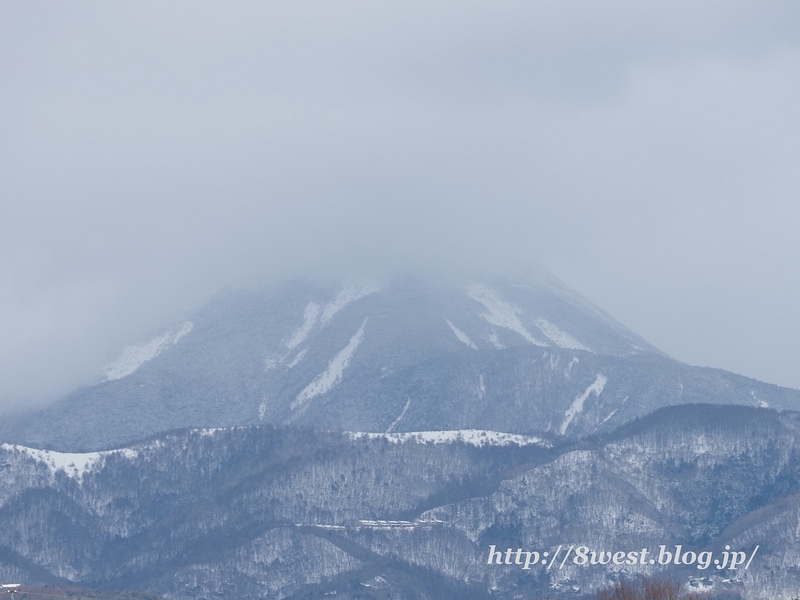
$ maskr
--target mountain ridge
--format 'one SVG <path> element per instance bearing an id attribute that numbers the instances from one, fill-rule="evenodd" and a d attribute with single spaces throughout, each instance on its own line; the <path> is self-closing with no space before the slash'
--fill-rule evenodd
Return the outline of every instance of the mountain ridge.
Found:
<path id="1" fill-rule="evenodd" d="M 296 427 L 263 426 L 174 431 L 129 448 L 116 448 L 78 477 L 52 468 L 43 458 L 9 446 L 0 447 L 1 517 L 0 545 L 11 552 L 7 561 L 0 555 L 0 577 L 13 572 L 27 582 L 41 576 L 12 566 L 14 556 L 24 554 L 28 562 L 60 579 L 104 588 L 149 589 L 171 598 L 196 598 L 235 589 L 238 597 L 288 597 L 334 592 L 345 598 L 416 598 L 423 589 L 430 598 L 446 598 L 445 590 L 462 590 L 468 596 L 501 599 L 558 592 L 565 598 L 580 597 L 616 578 L 667 572 L 717 591 L 742 593 L 749 598 L 791 598 L 800 576 L 780 566 L 798 556 L 796 533 L 789 525 L 798 518 L 800 413 L 750 407 L 683 405 L 665 408 L 593 441 L 556 438 L 557 445 L 472 445 L 455 438 L 443 444 L 412 438 L 401 441 Z M 659 566 L 570 568 L 522 573 L 517 566 L 486 566 L 488 546 L 554 550 L 560 544 L 608 549 L 683 545 L 685 550 L 721 552 L 725 543 L 751 553 L 756 544 L 762 548 L 751 570 L 726 573 L 686 566 L 666 571 Z"/>

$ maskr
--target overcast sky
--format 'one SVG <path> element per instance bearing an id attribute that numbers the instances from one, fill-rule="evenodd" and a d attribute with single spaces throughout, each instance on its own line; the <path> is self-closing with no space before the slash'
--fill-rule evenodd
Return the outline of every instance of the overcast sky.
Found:
<path id="1" fill-rule="evenodd" d="M 800 2 L 778 1 L 382 1 L 159 2 L 2 2 L 0 13 L 0 407 L 48 401 L 94 378 L 119 348 L 178 318 L 223 287 L 304 275 L 349 275 L 378 270 L 508 270 L 538 262 L 669 355 L 692 364 L 719 367 L 781 385 L 800 386 Z"/>

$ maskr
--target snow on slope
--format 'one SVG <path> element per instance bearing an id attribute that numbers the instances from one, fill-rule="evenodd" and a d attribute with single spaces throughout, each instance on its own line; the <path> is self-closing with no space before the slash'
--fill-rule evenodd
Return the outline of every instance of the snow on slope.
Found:
<path id="1" fill-rule="evenodd" d="M 576 397 L 571 405 L 565 413 L 565 417 L 560 427 L 559 434 L 564 435 L 573 418 L 582 412 L 584 403 L 593 391 L 598 398 L 603 390 L 608 380 L 606 377 L 598 373 L 594 382 L 580 395 Z"/>
<path id="2" fill-rule="evenodd" d="M 321 313 L 321 322 L 324 326 L 333 316 L 348 304 L 377 291 L 381 288 L 375 284 L 369 283 L 360 285 L 349 285 L 345 287 L 339 292 L 334 300 L 324 306 Z"/>
<path id="3" fill-rule="evenodd" d="M 534 445 L 549 447 L 549 443 L 537 437 L 484 430 L 467 429 L 467 430 L 409 432 L 399 433 L 383 433 L 351 432 L 347 433 L 351 439 L 384 439 L 393 443 L 404 443 L 409 441 L 417 443 L 431 444 L 438 444 L 460 442 L 479 447 L 486 446 L 500 446 L 515 445 L 519 446 Z"/>
<path id="4" fill-rule="evenodd" d="M 293 334 L 291 338 L 285 344 L 290 351 L 304 341 L 309 334 L 316 323 L 322 308 L 317 304 L 313 302 L 309 302 L 304 312 L 304 322 Z"/>
<path id="5" fill-rule="evenodd" d="M 130 447 L 98 452 L 76 453 L 65 453 L 5 443 L 0 444 L 0 451 L 18 455 L 46 466 L 52 477 L 61 472 L 71 479 L 81 482 L 85 474 L 103 467 L 106 458 L 113 455 L 118 455 L 131 460 L 138 458 L 142 450 L 163 445 L 162 439 Z M 479 447 L 485 446 L 534 445 L 550 447 L 548 442 L 537 437 L 490 431 L 469 429 L 450 431 L 430 431 L 399 433 L 376 433 L 346 432 L 347 437 L 352 440 L 365 439 L 385 439 L 392 443 L 401 443 L 410 442 L 428 444 L 464 443 Z M 214 436 L 216 433 L 236 428 L 221 427 L 192 430 L 202 436 Z"/>
<path id="6" fill-rule="evenodd" d="M 477 349 L 477 347 L 464 332 L 459 329 L 449 320 L 445 319 L 446 322 L 451 329 L 454 333 L 457 339 L 469 347 L 473 349 Z"/>
<path id="7" fill-rule="evenodd" d="M 119 454 L 129 458 L 136 458 L 139 454 L 130 448 L 100 452 L 78 453 L 63 453 L 54 451 L 44 450 L 3 443 L 0 448 L 10 452 L 18 452 L 38 462 L 45 464 L 52 475 L 61 470 L 70 478 L 81 480 L 84 474 L 102 461 L 107 455 Z"/>
<path id="8" fill-rule="evenodd" d="M 380 289 L 376 284 L 369 283 L 358 285 L 346 285 L 339 291 L 335 298 L 326 304 L 320 305 L 312 301 L 307 304 L 303 316 L 303 322 L 289 337 L 284 343 L 288 351 L 267 357 L 264 362 L 264 371 L 268 372 L 283 364 L 290 369 L 297 365 L 307 352 L 307 348 L 300 351 L 290 362 L 286 362 L 293 351 L 307 340 L 316 326 L 324 327 L 333 317 L 337 313 L 349 304 Z"/>
<path id="9" fill-rule="evenodd" d="M 342 380 L 343 374 L 364 336 L 364 329 L 368 318 L 365 318 L 357 332 L 352 337 L 346 347 L 339 352 L 329 363 L 325 371 L 319 375 L 307 386 L 301 391 L 291 405 L 291 409 L 305 408 L 310 400 L 316 396 L 325 394 Z"/>
<path id="10" fill-rule="evenodd" d="M 559 328 L 554 324 L 540 317 L 536 322 L 537 327 L 552 341 L 558 346 L 564 348 L 591 351 L 591 349 L 583 345 L 574 338 Z"/>
<path id="11" fill-rule="evenodd" d="M 409 407 L 411 402 L 411 400 L 409 397 L 403 409 L 398 417 L 392 423 L 387 429 L 385 433 L 390 433 L 395 426 L 402 420 L 406 413 Z"/>
<path id="12" fill-rule="evenodd" d="M 157 337 L 146 343 L 129 346 L 123 350 L 122 354 L 117 360 L 105 367 L 104 372 L 106 376 L 106 381 L 118 380 L 133 373 L 146 362 L 153 359 L 170 346 L 175 344 L 193 329 L 193 324 L 186 320 L 176 332 L 169 331 Z"/>
<path id="13" fill-rule="evenodd" d="M 309 348 L 305 348 L 301 351 L 286 365 L 287 369 L 290 369 L 296 366 L 303 358 L 307 352 Z"/>
<path id="14" fill-rule="evenodd" d="M 532 344 L 539 346 L 549 345 L 534 338 L 527 330 L 517 315 L 523 313 L 519 308 L 503 301 L 496 292 L 481 284 L 473 284 L 467 289 L 470 297 L 484 305 L 489 312 L 481 314 L 490 324 L 509 329 L 517 333 Z"/>

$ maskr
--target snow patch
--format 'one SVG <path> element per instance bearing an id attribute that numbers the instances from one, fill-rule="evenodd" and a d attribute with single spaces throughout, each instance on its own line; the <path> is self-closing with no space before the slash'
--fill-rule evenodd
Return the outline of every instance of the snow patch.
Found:
<path id="1" fill-rule="evenodd" d="M 565 413 L 565 417 L 560 427 L 559 431 L 560 435 L 564 435 L 568 427 L 575 417 L 582 412 L 584 403 L 591 393 L 595 393 L 598 397 L 602 392 L 608 380 L 606 377 L 598 373 L 595 381 L 581 394 L 575 398 L 572 404 Z"/>
<path id="2" fill-rule="evenodd" d="M 708 593 L 714 589 L 714 583 L 709 577 L 700 577 L 696 578 L 690 577 L 687 585 L 684 586 L 687 590 L 693 593 Z"/>
<path id="3" fill-rule="evenodd" d="M 313 302 L 309 302 L 304 312 L 304 323 L 294 332 L 292 336 L 285 344 L 288 349 L 292 350 L 305 340 L 316 323 L 322 308 L 317 304 Z"/>
<path id="4" fill-rule="evenodd" d="M 618 407 L 611 412 L 600 424 L 604 424 L 608 421 L 618 412 L 619 408 L 620 407 Z M 627 396 L 622 400 L 621 405 L 624 405 L 627 400 L 628 400 L 628 396 Z"/>
<path id="5" fill-rule="evenodd" d="M 501 344 L 495 331 L 493 330 L 488 337 L 488 339 L 493 345 L 496 349 L 502 349 L 503 345 Z"/>
<path id="6" fill-rule="evenodd" d="M 225 431 L 233 428 L 217 427 L 215 428 L 205 428 L 195 429 L 191 431 L 198 433 L 202 437 L 211 437 L 215 434 L 220 431 Z"/>
<path id="7" fill-rule="evenodd" d="M 104 368 L 105 381 L 111 381 L 120 379 L 133 373 L 143 364 L 156 357 L 167 348 L 176 343 L 193 329 L 193 324 L 189 321 L 185 321 L 177 331 L 169 331 L 145 343 L 126 347 L 119 358 Z"/>
<path id="8" fill-rule="evenodd" d="M 483 400 L 485 396 L 486 392 L 486 390 L 483 375 L 479 373 L 479 384 L 478 393 L 479 399 Z"/>
<path id="9" fill-rule="evenodd" d="M 258 410 L 259 416 L 259 420 L 263 420 L 265 418 L 268 406 L 268 403 L 266 397 L 264 397 L 260 405 Z"/>
<path id="10" fill-rule="evenodd" d="M 453 332 L 459 341 L 460 341 L 469 347 L 473 349 L 477 349 L 477 347 L 464 332 L 459 329 L 449 320 L 445 318 L 446 322 Z"/>
<path id="11" fill-rule="evenodd" d="M 491 324 L 509 329 L 515 332 L 532 344 L 539 346 L 547 346 L 547 344 L 538 340 L 531 335 L 524 326 L 517 315 L 523 314 L 519 308 L 503 301 L 496 292 L 481 284 L 474 284 L 468 288 L 468 295 L 474 300 L 484 305 L 488 312 L 480 315 Z"/>
<path id="12" fill-rule="evenodd" d="M 386 431 L 387 434 L 391 432 L 396 425 L 401 421 L 409 407 L 411 401 L 409 397 L 401 413 L 389 427 Z"/>
<path id="13" fill-rule="evenodd" d="M 357 348 L 363 339 L 365 326 L 368 318 L 365 318 L 357 332 L 352 337 L 346 347 L 339 352 L 329 363 L 325 371 L 318 376 L 298 394 L 297 398 L 291 404 L 292 410 L 302 407 L 306 407 L 308 402 L 315 397 L 324 394 L 341 382 L 344 371 L 349 364 Z"/>
<path id="14" fill-rule="evenodd" d="M 365 284 L 361 285 L 350 285 L 345 287 L 339 292 L 334 300 L 324 306 L 321 313 L 321 321 L 322 325 L 327 324 L 333 316 L 348 304 L 375 292 L 379 291 L 379 286 L 372 284 Z"/>
<path id="15" fill-rule="evenodd" d="M 297 354 L 293 360 L 285 366 L 289 369 L 293 368 L 295 366 L 300 362 L 307 352 L 308 348 L 305 348 Z"/>
<path id="16" fill-rule="evenodd" d="M 759 407 L 764 408 L 769 408 L 769 404 L 765 401 L 760 399 L 756 396 L 755 392 L 751 390 L 751 395 L 756 402 Z"/>
<path id="17" fill-rule="evenodd" d="M 571 374 L 572 367 L 580 362 L 578 357 L 573 357 L 569 364 L 567 366 L 567 374 Z"/>
<path id="18" fill-rule="evenodd" d="M 591 351 L 591 349 L 583 345 L 574 338 L 559 328 L 554 324 L 540 317 L 536 322 L 537 327 L 552 341 L 559 347 L 580 350 Z"/>
<path id="19" fill-rule="evenodd" d="M 302 324 L 294 331 L 289 339 L 284 344 L 289 351 L 281 356 L 272 356 L 265 360 L 265 371 L 269 371 L 286 362 L 292 351 L 306 341 L 316 326 L 325 326 L 333 317 L 337 313 L 348 304 L 380 289 L 376 284 L 365 284 L 361 285 L 349 285 L 344 287 L 331 302 L 321 306 L 313 301 L 308 303 L 304 311 Z M 285 366 L 292 369 L 304 356 L 308 348 L 299 352 L 290 363 Z"/>
<path id="20" fill-rule="evenodd" d="M 619 409 L 614 409 L 601 423 L 601 425 L 604 424 L 614 416 L 618 410 Z"/>
<path id="21" fill-rule="evenodd" d="M 487 446 L 502 446 L 515 445 L 519 446 L 536 445 L 544 447 L 550 447 L 549 443 L 538 437 L 484 430 L 468 429 L 464 430 L 407 432 L 403 433 L 385 433 L 347 432 L 351 440 L 365 439 L 384 439 L 392 443 L 400 443 L 411 442 L 427 444 L 464 443 L 478 447 Z"/>
<path id="22" fill-rule="evenodd" d="M 97 465 L 102 463 L 107 456 L 117 454 L 129 459 L 134 459 L 138 457 L 138 451 L 128 448 L 100 452 L 78 453 L 66 453 L 32 448 L 4 443 L 0 445 L 3 450 L 20 453 L 38 462 L 46 465 L 53 476 L 60 470 L 72 479 L 82 480 L 84 474 L 90 471 Z"/>

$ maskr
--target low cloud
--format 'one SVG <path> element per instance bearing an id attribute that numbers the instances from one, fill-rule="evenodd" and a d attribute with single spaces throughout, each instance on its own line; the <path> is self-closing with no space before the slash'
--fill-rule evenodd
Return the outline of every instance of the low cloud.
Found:
<path id="1" fill-rule="evenodd" d="M 798 272 L 800 91 L 797 2 L 741 2 L 716 3 L 558 2 L 236 3 L 37 4 L 8 6 L 0 26 L 1 128 L 0 167 L 0 404 L 12 408 L 46 402 L 96 379 L 121 347 L 179 319 L 222 288 L 296 276 L 337 277 L 365 272 L 522 270 L 532 262 L 542 263 L 642 335 L 676 357 L 800 388 L 790 357 L 800 332 Z"/>

